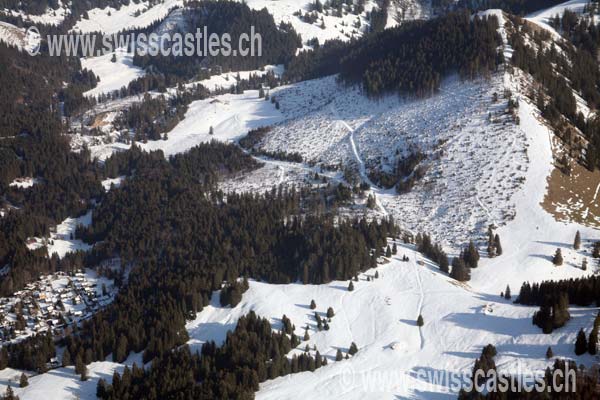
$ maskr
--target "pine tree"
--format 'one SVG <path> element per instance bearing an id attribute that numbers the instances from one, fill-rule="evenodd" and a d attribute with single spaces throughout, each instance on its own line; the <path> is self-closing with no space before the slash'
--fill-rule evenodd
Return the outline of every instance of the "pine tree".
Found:
<path id="1" fill-rule="evenodd" d="M 303 341 L 307 341 L 310 340 L 310 335 L 309 337 L 308 329 L 306 329 L 303 337 Z"/>
<path id="2" fill-rule="evenodd" d="M 452 266 L 451 277 L 456 280 L 461 282 L 470 281 L 470 273 L 469 269 L 465 265 L 465 263 L 462 258 L 457 257 L 453 259 Z"/>
<path id="3" fill-rule="evenodd" d="M 312 310 L 316 309 L 316 304 L 314 300 L 315 299 L 311 300 L 310 307 L 311 311 Z"/>
<path id="4" fill-rule="evenodd" d="M 9 383 L 5 392 L 4 396 L 2 396 L 2 400 L 19 400 L 19 397 L 15 395 L 13 390 Z"/>
<path id="5" fill-rule="evenodd" d="M 502 247 L 500 240 L 500 238 L 498 234 L 496 234 L 494 240 L 494 244 L 496 257 L 502 255 L 503 250 Z"/>
<path id="6" fill-rule="evenodd" d="M 509 286 L 508 284 L 504 293 L 504 297 L 506 300 L 510 300 L 511 298 L 511 291 Z"/>
<path id="7" fill-rule="evenodd" d="M 546 357 L 547 359 L 551 359 L 553 356 L 553 352 L 550 346 L 549 346 L 546 353 Z"/>
<path id="8" fill-rule="evenodd" d="M 107 395 L 107 386 L 106 382 L 102 377 L 98 380 L 96 392 L 96 397 L 102 399 Z"/>
<path id="9" fill-rule="evenodd" d="M 581 232 L 577 231 L 575 236 L 574 243 L 574 248 L 575 250 L 579 250 L 581 246 L 581 238 L 580 233 Z"/>
<path id="10" fill-rule="evenodd" d="M 352 291 L 354 290 L 354 286 L 352 281 L 351 280 L 348 287 L 348 291 Z"/>
<path id="11" fill-rule="evenodd" d="M 353 355 L 357 353 L 358 351 L 357 345 L 353 342 L 352 342 L 348 351 L 349 356 L 350 355 Z"/>
<path id="12" fill-rule="evenodd" d="M 62 360 L 62 366 L 64 367 L 68 366 L 72 364 L 71 357 L 70 353 L 68 348 L 66 348 L 63 353 Z"/>
<path id="13" fill-rule="evenodd" d="M 326 316 L 330 319 L 333 318 L 334 314 L 333 308 L 332 307 L 328 307 Z"/>
<path id="14" fill-rule="evenodd" d="M 386 249 L 386 254 L 385 252 L 386 258 L 391 258 L 392 254 L 392 252 L 390 246 L 388 245 Z"/>
<path id="15" fill-rule="evenodd" d="M 86 368 L 85 364 L 81 370 L 81 376 L 80 378 L 82 382 L 84 382 L 88 380 L 88 376 L 87 367 Z"/>
<path id="16" fill-rule="evenodd" d="M 580 330 L 577 337 L 575 345 L 575 354 L 577 355 L 581 355 L 587 352 L 588 348 L 588 346 L 585 333 L 582 328 Z"/>
<path id="17" fill-rule="evenodd" d="M 417 325 L 418 327 L 422 327 L 424 325 L 424 321 L 422 315 L 419 315 L 417 319 Z"/>
<path id="18" fill-rule="evenodd" d="M 19 387 L 20 386 L 22 388 L 27 387 L 29 383 L 28 384 L 28 379 L 26 375 L 23 372 L 20 377 Z"/>
<path id="19" fill-rule="evenodd" d="M 594 355 L 598 354 L 597 353 L 598 332 L 597 328 L 595 327 L 594 327 L 591 332 L 589 336 L 588 343 L 588 350 L 589 354 Z"/>
<path id="20" fill-rule="evenodd" d="M 563 260 L 562 253 L 560 248 L 559 247 L 556 251 L 552 261 L 553 261 L 554 265 L 559 266 L 560 266 L 563 264 Z"/>
<path id="21" fill-rule="evenodd" d="M 76 355 L 75 364 L 75 373 L 80 374 L 82 374 L 85 367 L 85 366 L 82 359 L 81 353 L 79 353 Z"/>

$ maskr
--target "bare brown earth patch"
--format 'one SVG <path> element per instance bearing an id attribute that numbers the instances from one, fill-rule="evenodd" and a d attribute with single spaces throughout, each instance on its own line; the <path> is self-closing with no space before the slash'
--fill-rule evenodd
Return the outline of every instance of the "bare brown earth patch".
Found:
<path id="1" fill-rule="evenodd" d="M 600 171 L 597 170 L 593 172 L 575 162 L 570 162 L 570 173 L 567 173 L 565 168 L 557 163 L 548 180 L 548 189 L 542 204 L 543 208 L 555 217 L 558 221 L 575 222 L 588 226 L 596 228 L 600 228 Z M 560 148 L 555 144 L 554 149 Z"/>

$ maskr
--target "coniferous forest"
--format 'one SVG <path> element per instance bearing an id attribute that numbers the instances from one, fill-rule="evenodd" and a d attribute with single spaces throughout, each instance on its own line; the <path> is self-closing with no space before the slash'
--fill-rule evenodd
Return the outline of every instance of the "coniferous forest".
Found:
<path id="1" fill-rule="evenodd" d="M 495 18 L 471 18 L 469 11 L 461 11 L 423 22 L 419 21 L 405 23 L 399 27 L 383 31 L 345 44 L 338 42 L 328 42 L 313 52 L 302 53 L 291 62 L 286 71 L 286 78 L 293 81 L 313 78 L 334 73 L 340 73 L 340 79 L 347 83 L 361 83 L 368 94 L 374 96 L 395 92 L 402 94 L 423 96 L 433 94 L 438 88 L 443 78 L 453 72 L 459 72 L 463 77 L 470 79 L 493 72 L 502 59 L 496 48 L 502 43 L 497 31 L 498 25 Z"/>

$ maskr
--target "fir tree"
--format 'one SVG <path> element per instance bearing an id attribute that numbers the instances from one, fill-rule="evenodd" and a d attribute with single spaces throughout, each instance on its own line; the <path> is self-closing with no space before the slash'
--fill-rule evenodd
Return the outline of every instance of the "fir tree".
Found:
<path id="1" fill-rule="evenodd" d="M 106 381 L 102 378 L 98 380 L 96 392 L 96 397 L 102 399 L 106 397 L 108 393 Z"/>
<path id="2" fill-rule="evenodd" d="M 470 272 L 462 258 L 458 257 L 453 259 L 452 266 L 451 277 L 456 280 L 461 282 L 470 281 Z"/>
<path id="3" fill-rule="evenodd" d="M 27 377 L 23 372 L 20 377 L 19 386 L 19 387 L 23 388 L 28 386 L 28 379 Z"/>
<path id="4" fill-rule="evenodd" d="M 579 356 L 587 352 L 588 348 L 588 346 L 585 333 L 582 328 L 578 333 L 575 345 L 575 354 Z"/>
<path id="5" fill-rule="evenodd" d="M 500 238 L 498 234 L 496 234 L 494 240 L 495 252 L 496 256 L 498 256 L 502 255 L 503 251 L 502 246 L 500 240 Z"/>
<path id="6" fill-rule="evenodd" d="M 379 278 L 379 274 L 378 271 L 375 271 L 374 278 L 377 279 Z"/>
<path id="7" fill-rule="evenodd" d="M 392 254 L 395 255 L 397 254 L 397 246 L 395 242 L 394 241 L 392 248 Z"/>
<path id="8" fill-rule="evenodd" d="M 13 390 L 9 383 L 5 392 L 4 396 L 2 396 L 2 400 L 19 400 L 19 397 L 15 395 Z"/>
<path id="9" fill-rule="evenodd" d="M 312 310 L 316 309 L 316 304 L 314 300 L 315 299 L 311 300 L 310 307 L 311 311 Z"/>
<path id="10" fill-rule="evenodd" d="M 80 380 L 83 381 L 87 381 L 88 379 L 88 371 L 86 366 L 84 365 L 81 371 Z"/>
<path id="11" fill-rule="evenodd" d="M 589 354 L 594 355 L 598 354 L 597 353 L 598 332 L 597 328 L 595 326 L 590 333 L 588 341 L 588 350 Z"/>
<path id="12" fill-rule="evenodd" d="M 68 366 L 72 364 L 71 357 L 68 347 L 64 350 L 62 358 L 62 366 L 64 367 Z"/>
<path id="13" fill-rule="evenodd" d="M 357 345 L 353 342 L 352 342 L 348 351 L 348 354 L 351 355 L 355 355 L 358 351 Z"/>
<path id="14" fill-rule="evenodd" d="M 334 314 L 333 308 L 332 307 L 328 307 L 326 316 L 330 319 L 333 318 Z"/>
<path id="15" fill-rule="evenodd" d="M 354 290 L 354 286 L 352 281 L 350 281 L 348 287 L 348 291 L 352 291 Z"/>
<path id="16" fill-rule="evenodd" d="M 562 253 L 560 248 L 559 247 L 556 251 L 554 256 L 552 260 L 555 266 L 560 266 L 563 264 L 563 260 Z"/>
<path id="17" fill-rule="evenodd" d="M 574 243 L 574 248 L 575 250 L 579 250 L 581 246 L 581 238 L 580 233 L 581 232 L 577 231 L 575 236 Z"/>
<path id="18" fill-rule="evenodd" d="M 424 321 L 422 315 L 419 315 L 417 319 L 417 325 L 418 327 L 422 327 L 424 325 Z"/>
<path id="19" fill-rule="evenodd" d="M 386 258 L 391 258 L 392 254 L 392 252 L 390 246 L 388 245 L 386 249 L 386 253 L 385 254 Z"/>
<path id="20" fill-rule="evenodd" d="M 511 298 L 511 291 L 509 286 L 508 284 L 504 293 L 504 297 L 506 300 L 510 300 Z"/>
<path id="21" fill-rule="evenodd" d="M 336 352 L 336 355 L 335 360 L 338 361 L 342 361 L 343 357 L 341 350 L 338 348 Z"/>
<path id="22" fill-rule="evenodd" d="M 587 258 L 584 258 L 582 262 L 581 270 L 586 271 L 588 267 L 588 263 Z"/>
<path id="23" fill-rule="evenodd" d="M 549 346 L 546 352 L 546 358 L 549 359 L 553 358 L 553 352 L 550 346 Z"/>

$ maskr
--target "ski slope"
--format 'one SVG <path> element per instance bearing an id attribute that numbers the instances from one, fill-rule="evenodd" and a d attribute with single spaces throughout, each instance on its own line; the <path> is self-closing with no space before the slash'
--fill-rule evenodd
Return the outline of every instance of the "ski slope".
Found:
<path id="1" fill-rule="evenodd" d="M 456 398 L 456 394 L 450 391 L 450 382 L 431 383 L 422 376 L 470 371 L 483 346 L 492 343 L 498 348 L 497 365 L 501 371 L 528 370 L 540 373 L 553 362 L 544 358 L 549 344 L 557 357 L 573 357 L 572 349 L 578 329 L 591 327 L 597 309 L 571 309 L 572 319 L 565 327 L 545 336 L 530 322 L 534 307 L 518 306 L 495 295 L 485 295 L 458 284 L 442 274 L 428 261 L 421 267 L 416 261 L 421 259 L 410 246 L 400 245 L 398 253 L 390 263 L 378 267 L 379 279 L 367 281 L 367 276 L 373 277 L 376 270 L 370 270 L 360 275 L 353 292 L 347 292 L 348 282 L 335 281 L 326 285 L 273 285 L 251 281 L 249 289 L 235 308 L 221 307 L 218 302 L 218 292 L 214 294 L 211 304 L 198 314 L 195 320 L 187 324 L 191 349 L 198 349 L 207 339 L 222 343 L 227 330 L 234 328 L 238 318 L 252 311 L 270 320 L 275 329 L 281 329 L 281 317 L 285 314 L 296 327 L 295 333 L 301 337 L 308 325 L 310 339 L 289 354 L 301 353 L 308 344 L 314 356 L 313 346 L 328 359 L 329 365 L 315 371 L 289 375 L 262 383 L 256 399 L 294 399 L 317 398 L 346 399 L 409 399 Z M 330 330 L 318 332 L 313 314 L 315 310 L 323 317 L 329 306 L 336 312 L 330 323 Z M 339 348 L 345 355 L 352 341 L 358 345 L 359 352 L 347 361 L 335 362 L 335 354 Z M 592 356 L 582 356 L 576 361 L 589 365 L 593 362 Z M 420 330 L 415 324 L 419 314 L 423 315 L 425 323 Z M 318 306 L 314 311 L 308 306 L 313 298 Z M 401 257 L 406 254 L 410 262 L 402 262 Z"/>

